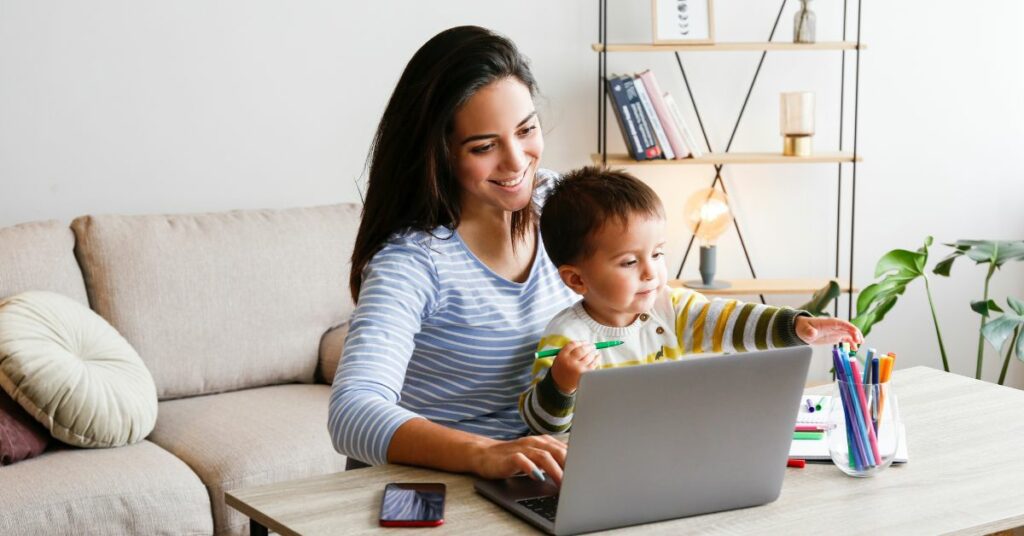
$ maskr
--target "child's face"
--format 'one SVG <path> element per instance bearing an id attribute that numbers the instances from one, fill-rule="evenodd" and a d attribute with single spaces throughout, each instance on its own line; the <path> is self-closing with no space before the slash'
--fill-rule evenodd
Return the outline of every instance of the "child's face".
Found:
<path id="1" fill-rule="evenodd" d="M 665 222 L 660 216 L 636 215 L 630 217 L 626 226 L 615 220 L 610 221 L 589 239 L 593 254 L 574 265 L 559 267 L 563 280 L 575 291 L 583 296 L 585 306 L 589 314 L 599 323 L 610 326 L 625 326 L 631 324 L 639 314 L 649 311 L 667 280 L 667 271 L 664 258 L 665 234 Z"/>

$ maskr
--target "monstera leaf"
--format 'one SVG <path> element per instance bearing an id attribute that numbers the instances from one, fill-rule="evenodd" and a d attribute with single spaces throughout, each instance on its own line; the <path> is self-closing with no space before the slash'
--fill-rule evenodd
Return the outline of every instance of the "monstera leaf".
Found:
<path id="1" fill-rule="evenodd" d="M 830 316 L 825 310 L 829 303 L 836 299 L 840 293 L 840 288 L 838 282 L 831 280 L 826 285 L 814 293 L 809 301 L 798 307 L 798 309 L 804 310 L 817 317 L 822 316 Z"/>
<path id="2" fill-rule="evenodd" d="M 997 351 L 1001 351 L 1005 342 L 1010 338 L 1010 342 L 999 379 L 999 384 L 1003 384 L 1011 355 L 1015 355 L 1019 360 L 1024 361 L 1024 337 L 1020 337 L 1024 324 L 1024 301 L 1008 296 L 1007 303 L 1011 311 L 993 319 L 982 328 L 982 333 L 985 338 Z"/>
<path id="3" fill-rule="evenodd" d="M 857 301 L 857 315 L 852 321 L 866 337 L 869 333 L 873 325 L 881 321 L 896 302 L 898 297 L 903 294 L 910 283 L 919 277 L 925 276 L 924 268 L 928 257 L 928 248 L 933 242 L 932 237 L 927 237 L 923 246 L 915 251 L 899 249 L 889 251 L 876 264 L 875 277 L 880 279 L 862 290 Z"/>
<path id="4" fill-rule="evenodd" d="M 920 249 L 913 251 L 898 249 L 890 251 L 881 258 L 876 265 L 875 276 L 879 280 L 861 291 L 857 301 L 857 315 L 850 321 L 858 327 L 865 336 L 869 334 L 873 325 L 881 321 L 895 305 L 899 296 L 903 294 L 910 283 L 919 277 L 924 280 L 944 368 L 948 372 L 949 366 L 931 296 L 929 280 L 924 270 L 928 259 L 928 248 L 933 244 L 933 238 L 929 235 Z"/>

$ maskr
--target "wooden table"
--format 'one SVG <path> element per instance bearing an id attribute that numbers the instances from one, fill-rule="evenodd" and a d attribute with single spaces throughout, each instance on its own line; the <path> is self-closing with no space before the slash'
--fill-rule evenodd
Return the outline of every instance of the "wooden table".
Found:
<path id="1" fill-rule="evenodd" d="M 761 506 L 616 530 L 624 534 L 739 533 L 794 533 L 983 534 L 1024 526 L 1024 392 L 922 367 L 895 372 L 894 385 L 908 437 L 910 461 L 905 465 L 891 467 L 873 478 L 859 479 L 847 477 L 831 464 L 809 464 L 805 469 L 788 469 L 778 501 Z M 377 521 L 384 484 L 399 481 L 444 482 L 448 487 L 445 525 L 416 532 L 430 535 L 471 533 L 508 534 L 530 533 L 533 528 L 474 492 L 470 476 L 395 465 L 388 465 L 227 492 L 226 503 L 250 517 L 254 534 L 270 529 L 282 534 L 354 534 L 380 531 Z M 811 389 L 815 393 L 828 393 L 828 385 Z"/>

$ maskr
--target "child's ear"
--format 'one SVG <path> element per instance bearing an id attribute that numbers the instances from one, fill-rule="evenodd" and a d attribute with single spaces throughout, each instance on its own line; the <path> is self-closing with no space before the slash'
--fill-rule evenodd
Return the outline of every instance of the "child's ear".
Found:
<path id="1" fill-rule="evenodd" d="M 586 290 L 586 286 L 583 280 L 581 272 L 577 267 L 570 265 L 563 265 L 558 267 L 558 272 L 564 284 L 578 294 L 583 295 Z"/>

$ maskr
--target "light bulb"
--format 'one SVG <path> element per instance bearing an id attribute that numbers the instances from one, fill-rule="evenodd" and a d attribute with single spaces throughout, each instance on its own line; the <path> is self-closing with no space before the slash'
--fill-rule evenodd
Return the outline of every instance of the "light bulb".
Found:
<path id="1" fill-rule="evenodd" d="M 729 209 L 727 197 L 719 190 L 711 188 L 706 188 L 697 191 L 689 197 L 684 208 L 684 212 L 689 229 L 701 240 L 701 245 L 707 246 L 714 245 L 716 241 L 728 228 L 732 220 L 731 213 Z"/>

